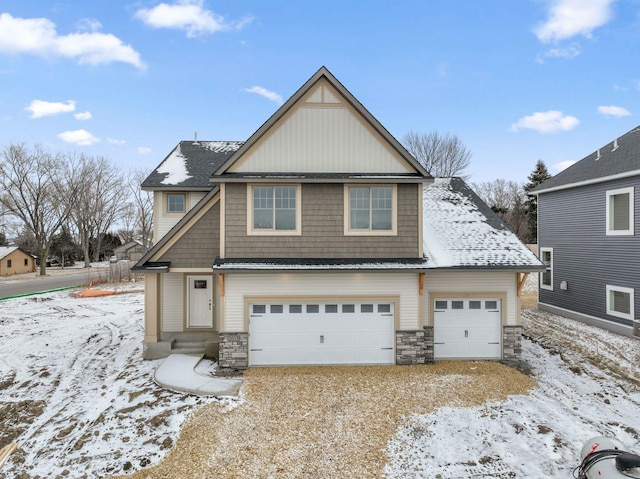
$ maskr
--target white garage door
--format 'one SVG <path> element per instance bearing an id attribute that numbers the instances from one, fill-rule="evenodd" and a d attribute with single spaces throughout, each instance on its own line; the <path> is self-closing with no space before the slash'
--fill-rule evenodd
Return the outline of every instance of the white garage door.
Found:
<path id="1" fill-rule="evenodd" d="M 434 311 L 434 355 L 435 359 L 457 358 L 478 359 L 500 359 L 501 355 L 500 341 L 501 333 L 501 300 L 493 298 L 475 299 L 436 299 Z"/>
<path id="2" fill-rule="evenodd" d="M 277 365 L 348 364 L 394 364 L 394 303 L 362 302 L 345 302 L 343 303 L 263 303 L 250 305 L 249 342 L 250 355 L 248 363 L 252 366 Z"/>

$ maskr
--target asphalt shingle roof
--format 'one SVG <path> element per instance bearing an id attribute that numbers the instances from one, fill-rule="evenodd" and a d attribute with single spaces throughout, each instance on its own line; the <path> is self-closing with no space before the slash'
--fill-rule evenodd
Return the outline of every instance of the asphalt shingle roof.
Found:
<path id="1" fill-rule="evenodd" d="M 597 150 L 532 190 L 535 193 L 551 189 L 561 188 L 584 182 L 596 181 L 600 178 L 605 178 L 626 173 L 640 169 L 640 125 L 617 139 Z"/>
<path id="2" fill-rule="evenodd" d="M 211 189 L 210 178 L 212 173 L 228 160 L 243 143 L 242 141 L 191 141 L 181 141 L 156 169 L 154 169 L 144 181 L 141 186 L 146 189 L 171 188 L 186 188 Z"/>

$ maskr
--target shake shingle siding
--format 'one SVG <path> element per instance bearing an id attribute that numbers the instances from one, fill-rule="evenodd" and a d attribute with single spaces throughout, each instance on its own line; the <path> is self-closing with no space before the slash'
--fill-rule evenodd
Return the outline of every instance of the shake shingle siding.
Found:
<path id="1" fill-rule="evenodd" d="M 419 258 L 419 226 L 416 220 L 418 216 L 419 194 L 423 185 L 411 184 L 398 184 L 398 236 L 344 236 L 344 186 L 340 184 L 302 184 L 302 236 L 247 236 L 247 186 L 243 184 L 226 184 L 226 236 L 234 240 L 226 242 L 225 258 Z"/>
<path id="2" fill-rule="evenodd" d="M 539 248 L 553 248 L 553 291 L 539 289 L 539 301 L 543 303 L 630 326 L 631 321 L 608 315 L 606 307 L 606 285 L 634 288 L 635 318 L 639 319 L 640 297 L 640 236 L 638 232 L 640 223 L 640 177 L 628 178 L 539 194 L 538 200 L 538 214 Z M 623 188 L 634 186 L 634 217 L 635 235 L 612 236 L 606 234 L 606 213 L 607 191 Z M 560 283 L 567 281 L 567 290 L 561 290 Z"/>

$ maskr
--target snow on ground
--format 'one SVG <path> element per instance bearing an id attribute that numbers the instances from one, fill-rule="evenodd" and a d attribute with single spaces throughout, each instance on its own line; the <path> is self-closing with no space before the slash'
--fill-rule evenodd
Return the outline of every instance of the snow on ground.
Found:
<path id="1" fill-rule="evenodd" d="M 68 470 L 68 478 L 96 477 L 136 470 L 160 459 L 174 443 L 186 415 L 200 405 L 216 400 L 178 394 L 161 389 L 152 381 L 152 373 L 161 361 L 142 361 L 143 315 L 143 293 L 136 293 L 76 300 L 69 291 L 36 296 L 6 300 L 0 303 L 0 437 L 0 447 L 12 441 L 17 441 L 19 446 L 0 473 L 0 477 L 14 477 L 26 472 L 28 477 L 56 477 Z"/>
<path id="2" fill-rule="evenodd" d="M 0 301 L 0 447 L 15 439 L 19 446 L 0 473 L 0 478 L 64 476 L 74 478 L 97 477 L 134 471 L 159 461 L 176 440 L 182 423 L 192 410 L 214 400 L 164 391 L 152 382 L 152 372 L 161 362 L 141 360 L 143 294 L 135 293 L 76 300 L 69 291 Z M 617 438 L 631 451 L 640 452 L 640 398 L 640 342 L 535 310 L 522 311 L 526 334 L 532 338 L 523 342 L 523 357 L 539 386 L 528 396 L 513 396 L 505 402 L 473 408 L 446 407 L 431 414 L 411 417 L 387 446 L 391 458 L 385 471 L 386 478 L 454 478 L 571 477 L 571 470 L 578 465 L 581 446 L 593 436 L 606 435 Z M 226 400 L 230 407 L 238 402 Z"/>

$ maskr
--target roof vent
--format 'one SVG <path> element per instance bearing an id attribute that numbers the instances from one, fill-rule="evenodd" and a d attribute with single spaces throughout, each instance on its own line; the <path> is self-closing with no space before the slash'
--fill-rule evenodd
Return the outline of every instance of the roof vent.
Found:
<path id="1" fill-rule="evenodd" d="M 612 152 L 617 150 L 619 146 L 618 143 L 618 139 L 615 139 L 614 141 L 614 145 L 612 150 L 611 150 Z"/>
<path id="2" fill-rule="evenodd" d="M 197 139 L 197 130 L 194 135 L 194 140 L 193 145 L 199 145 L 199 143 Z"/>
<path id="3" fill-rule="evenodd" d="M 600 159 L 601 158 L 600 149 L 599 150 L 598 148 L 596 157 L 595 159 L 596 161 Z"/>

